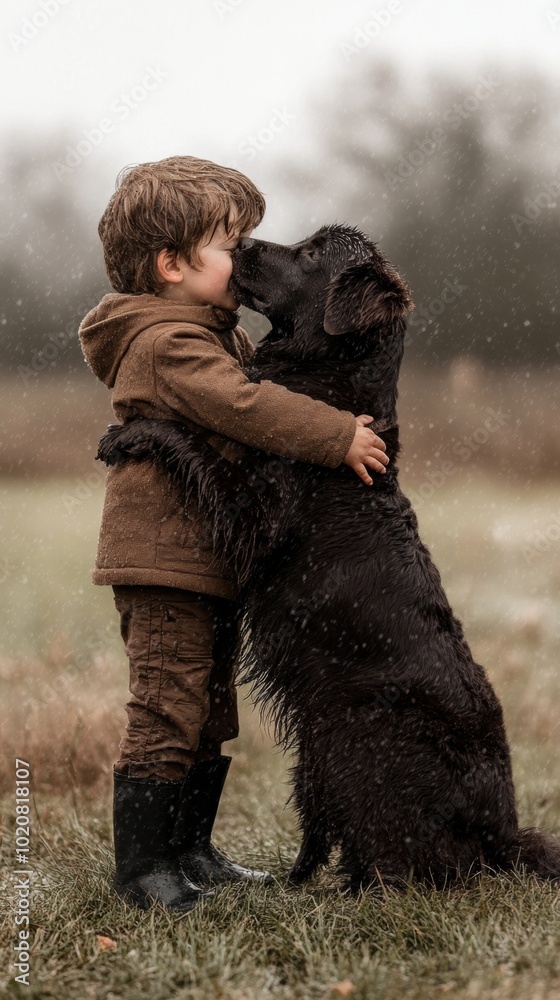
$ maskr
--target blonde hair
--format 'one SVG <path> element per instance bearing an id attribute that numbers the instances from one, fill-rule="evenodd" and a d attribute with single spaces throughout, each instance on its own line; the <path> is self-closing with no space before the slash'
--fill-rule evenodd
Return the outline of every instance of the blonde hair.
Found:
<path id="1" fill-rule="evenodd" d="M 118 176 L 116 189 L 99 223 L 98 230 L 103 246 L 106 272 L 115 291 L 135 294 L 160 292 L 165 284 L 158 278 L 155 268 L 157 254 L 163 249 L 173 250 L 196 269 L 200 261 L 196 251 L 206 235 L 210 239 L 222 222 L 228 237 L 235 230 L 252 229 L 261 222 L 266 207 L 263 195 L 244 174 L 234 169 L 190 156 L 177 156 L 124 168 Z"/>

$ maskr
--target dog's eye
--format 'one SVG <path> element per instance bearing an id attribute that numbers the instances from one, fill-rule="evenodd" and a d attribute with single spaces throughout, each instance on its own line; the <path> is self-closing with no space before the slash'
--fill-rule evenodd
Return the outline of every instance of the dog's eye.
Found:
<path id="1" fill-rule="evenodd" d="M 322 249 L 316 246 L 315 248 L 305 251 L 305 256 L 309 259 L 313 261 L 319 261 L 322 256 Z"/>

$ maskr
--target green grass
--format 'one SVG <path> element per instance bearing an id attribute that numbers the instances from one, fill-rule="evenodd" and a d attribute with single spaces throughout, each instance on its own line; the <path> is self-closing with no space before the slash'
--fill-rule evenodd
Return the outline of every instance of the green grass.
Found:
<path id="1" fill-rule="evenodd" d="M 111 895 L 111 768 L 125 721 L 127 674 L 110 588 L 92 587 L 90 580 L 102 500 L 101 488 L 70 505 L 63 500 L 75 487 L 75 480 L 31 484 L 6 480 L 1 483 L 3 505 L 1 594 L 6 616 L 0 672 L 4 753 L 1 770 L 3 872 L 1 941 L 8 957 L 0 972 L 0 997 L 125 1000 L 321 1000 L 336 997 L 431 1000 L 438 997 L 537 1000 L 560 1000 L 560 889 L 521 877 L 476 880 L 443 895 L 412 886 L 406 895 L 365 893 L 356 900 L 340 892 L 330 868 L 301 890 L 287 886 L 281 875 L 297 851 L 298 837 L 293 811 L 285 805 L 289 792 L 286 760 L 275 750 L 246 699 L 241 702 L 241 737 L 225 748 L 234 758 L 217 820 L 215 841 L 237 860 L 267 866 L 278 878 L 270 887 L 219 888 L 214 900 L 179 918 L 159 910 L 143 913 L 125 907 Z M 495 480 L 462 474 L 450 480 L 417 510 L 423 539 L 430 546 L 456 614 L 462 619 L 476 659 L 485 665 L 503 702 L 512 750 L 521 821 L 560 833 L 559 679 L 557 665 L 559 605 L 558 540 L 527 561 L 523 553 L 533 531 L 546 528 L 558 510 L 557 485 L 541 483 L 537 491 L 516 491 Z M 14 755 L 31 762 L 33 794 L 32 987 L 17 987 L 10 964 L 15 935 L 13 901 Z M 117 947 L 101 952 L 97 935 L 111 938 Z"/>

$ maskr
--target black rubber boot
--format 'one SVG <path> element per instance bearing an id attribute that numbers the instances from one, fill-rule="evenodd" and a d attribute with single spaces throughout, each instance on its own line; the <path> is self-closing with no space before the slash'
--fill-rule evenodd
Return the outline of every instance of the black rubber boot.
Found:
<path id="1" fill-rule="evenodd" d="M 176 816 L 182 782 L 169 782 L 152 779 L 129 778 L 117 772 L 113 772 L 114 782 L 113 821 L 116 870 L 112 887 L 122 900 L 145 910 L 158 901 L 170 911 L 185 912 L 190 910 L 202 899 L 212 895 L 191 882 L 182 871 L 170 845 Z"/>
<path id="2" fill-rule="evenodd" d="M 176 850 L 178 859 L 186 877 L 204 886 L 230 882 L 272 881 L 274 877 L 267 872 L 248 869 L 234 863 L 211 843 L 211 835 L 226 776 L 232 759 L 223 755 L 214 759 L 195 763 L 189 771 L 183 784 L 172 843 Z"/>

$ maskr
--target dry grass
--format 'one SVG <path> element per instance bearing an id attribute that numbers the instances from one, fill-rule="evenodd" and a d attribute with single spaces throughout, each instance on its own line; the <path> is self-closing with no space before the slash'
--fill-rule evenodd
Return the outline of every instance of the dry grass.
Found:
<path id="1" fill-rule="evenodd" d="M 110 774 L 112 761 L 116 759 L 125 714 L 122 707 L 127 694 L 116 664 L 106 656 L 94 657 L 84 672 L 72 668 L 70 651 L 60 641 L 47 651 L 43 660 L 20 657 L 11 657 L 0 662 L 0 674 L 4 703 L 11 707 L 4 724 L 4 742 L 12 751 L 9 757 L 3 756 L 0 761 L 0 787 L 4 792 L 13 789 L 13 759 L 15 755 L 25 760 L 34 762 L 34 787 L 38 790 L 57 792 L 73 789 L 87 790 L 102 777 Z"/>
<path id="2" fill-rule="evenodd" d="M 105 786 L 111 775 L 112 762 L 118 757 L 118 747 L 126 722 L 124 706 L 128 696 L 125 655 L 118 657 L 105 653 L 95 654 L 79 668 L 65 638 L 61 637 L 46 651 L 43 660 L 23 656 L 0 659 L 0 686 L 5 712 L 3 723 L 3 742 L 10 752 L 0 757 L 0 793 L 10 793 L 14 785 L 14 756 L 33 763 L 33 786 L 36 791 L 59 794 L 71 791 L 77 796 L 97 794 L 100 783 Z M 270 746 L 271 742 L 261 731 L 256 713 L 246 711 L 245 726 L 251 735 L 251 751 L 255 752 L 259 744 Z"/>

